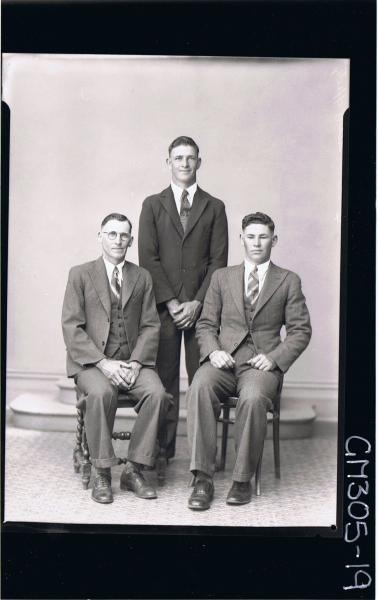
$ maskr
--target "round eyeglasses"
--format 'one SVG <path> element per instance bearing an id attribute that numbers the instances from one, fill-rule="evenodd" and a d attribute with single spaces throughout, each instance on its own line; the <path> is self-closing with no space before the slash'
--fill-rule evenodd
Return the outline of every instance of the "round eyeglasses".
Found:
<path id="1" fill-rule="evenodd" d="M 114 231 L 106 232 L 108 231 L 102 231 L 103 234 L 104 232 L 107 236 L 109 240 L 114 240 L 117 238 L 118 234 L 122 242 L 129 240 L 131 237 L 131 235 L 127 233 L 118 233 Z"/>

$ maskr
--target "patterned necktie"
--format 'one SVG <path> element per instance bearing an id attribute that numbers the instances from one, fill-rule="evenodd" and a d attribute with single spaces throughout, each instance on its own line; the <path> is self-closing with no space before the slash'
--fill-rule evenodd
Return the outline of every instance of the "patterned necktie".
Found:
<path id="1" fill-rule="evenodd" d="M 247 296 L 250 300 L 251 304 L 253 305 L 257 299 L 259 291 L 259 281 L 257 267 L 258 266 L 254 265 L 252 270 L 251 271 L 248 279 L 247 290 Z"/>
<path id="2" fill-rule="evenodd" d="M 180 219 L 184 232 L 185 233 L 189 216 L 189 215 L 191 208 L 188 198 L 188 190 L 184 189 L 181 196 L 180 218 Z"/>
<path id="3" fill-rule="evenodd" d="M 113 291 L 118 299 L 120 299 L 121 295 L 121 287 L 119 277 L 119 270 L 117 266 L 115 266 L 112 275 L 111 282 L 111 286 Z"/>

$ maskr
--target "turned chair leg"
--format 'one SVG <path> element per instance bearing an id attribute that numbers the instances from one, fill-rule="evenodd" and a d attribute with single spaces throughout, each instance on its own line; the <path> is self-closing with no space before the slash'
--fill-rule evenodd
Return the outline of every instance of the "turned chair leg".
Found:
<path id="1" fill-rule="evenodd" d="M 273 440 L 274 452 L 275 474 L 276 478 L 280 479 L 280 450 L 279 429 L 280 423 L 279 418 L 279 414 L 275 413 L 273 417 Z"/>
<path id="2" fill-rule="evenodd" d="M 82 484 L 84 489 L 87 489 L 89 484 L 91 473 L 91 463 L 89 459 L 89 450 L 87 442 L 86 434 L 84 428 L 83 435 L 83 451 L 82 474 Z"/>
<path id="3" fill-rule="evenodd" d="M 73 462 L 74 470 L 77 474 L 80 470 L 80 468 L 83 461 L 83 451 L 82 446 L 83 428 L 84 422 L 82 410 L 79 407 L 77 410 L 77 419 L 76 440 L 76 444 L 73 453 Z"/>

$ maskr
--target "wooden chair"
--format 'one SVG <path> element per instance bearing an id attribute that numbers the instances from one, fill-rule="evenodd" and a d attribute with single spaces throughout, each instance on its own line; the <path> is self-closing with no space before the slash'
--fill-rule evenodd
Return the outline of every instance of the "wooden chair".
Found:
<path id="1" fill-rule="evenodd" d="M 73 452 L 73 464 L 75 473 L 82 471 L 82 484 L 84 489 L 88 489 L 91 473 L 92 463 L 91 463 L 84 422 L 84 418 L 83 405 L 85 401 L 85 397 L 76 387 L 77 406 L 77 413 L 76 443 Z M 159 487 L 165 484 L 165 470 L 166 464 L 165 453 L 165 449 L 161 448 L 159 456 L 157 457 L 155 467 L 157 475 L 157 480 Z M 118 401 L 117 408 L 128 407 L 134 407 L 135 401 L 125 392 L 120 392 L 118 396 Z M 130 440 L 131 432 L 126 431 L 112 433 L 112 439 L 117 440 Z M 117 457 L 118 464 L 126 464 L 127 458 Z"/>
<path id="2" fill-rule="evenodd" d="M 223 471 L 225 468 L 228 438 L 228 431 L 229 425 L 235 423 L 234 419 L 230 417 L 230 413 L 231 409 L 235 408 L 239 397 L 232 396 L 225 399 L 221 404 L 221 412 L 217 422 L 222 423 L 222 430 L 221 453 L 220 459 L 217 466 L 217 471 Z M 275 474 L 276 478 L 280 478 L 280 454 L 279 437 L 280 415 L 280 409 L 281 395 L 283 383 L 282 377 L 278 388 L 272 412 L 273 417 L 272 421 L 273 429 L 273 444 L 274 454 Z M 261 495 L 261 470 L 263 453 L 263 449 L 257 466 L 255 475 L 256 495 Z"/>

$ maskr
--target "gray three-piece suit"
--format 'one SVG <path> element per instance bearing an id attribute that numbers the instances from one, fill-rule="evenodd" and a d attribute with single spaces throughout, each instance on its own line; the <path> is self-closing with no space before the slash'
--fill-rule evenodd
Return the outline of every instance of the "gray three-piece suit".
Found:
<path id="1" fill-rule="evenodd" d="M 225 396 L 237 394 L 239 398 L 236 409 L 234 432 L 236 459 L 233 474 L 233 481 L 249 481 L 253 475 L 262 452 L 267 423 L 267 411 L 271 410 L 279 384 L 284 374 L 308 345 L 311 335 L 310 318 L 302 291 L 300 278 L 294 273 L 270 263 L 262 289 L 254 307 L 244 293 L 244 264 L 217 270 L 213 275 L 206 296 L 202 313 L 196 327 L 196 333 L 199 345 L 202 365 L 197 372 L 187 393 L 188 415 L 188 438 L 191 456 L 190 471 L 200 470 L 212 476 L 215 470 L 216 448 L 216 420 L 220 412 L 220 400 Z M 224 350 L 231 354 L 235 361 L 234 369 L 217 369 L 209 363 L 209 355 L 216 350 Z M 276 363 L 273 371 L 262 371 L 247 365 L 246 361 L 260 353 L 264 354 Z M 281 340 L 281 329 L 284 324 L 287 336 Z"/>
<path id="2" fill-rule="evenodd" d="M 94 261 L 74 267 L 70 270 L 62 311 L 62 327 L 67 350 L 67 375 L 74 378 L 76 385 L 85 396 L 85 411 L 84 420 L 92 464 L 97 467 L 110 467 L 117 463 L 111 440 L 118 399 L 118 389 L 95 365 L 100 360 L 106 358 L 128 361 L 138 361 L 142 366 L 138 377 L 129 394 L 135 403 L 134 408 L 138 415 L 130 439 L 128 457 L 131 461 L 152 467 L 158 450 L 157 438 L 165 419 L 167 410 L 172 401 L 154 370 L 159 341 L 160 321 L 157 312 L 151 277 L 146 270 L 130 262 L 124 261 L 121 298 L 117 298 L 110 288 L 103 257 Z"/>

